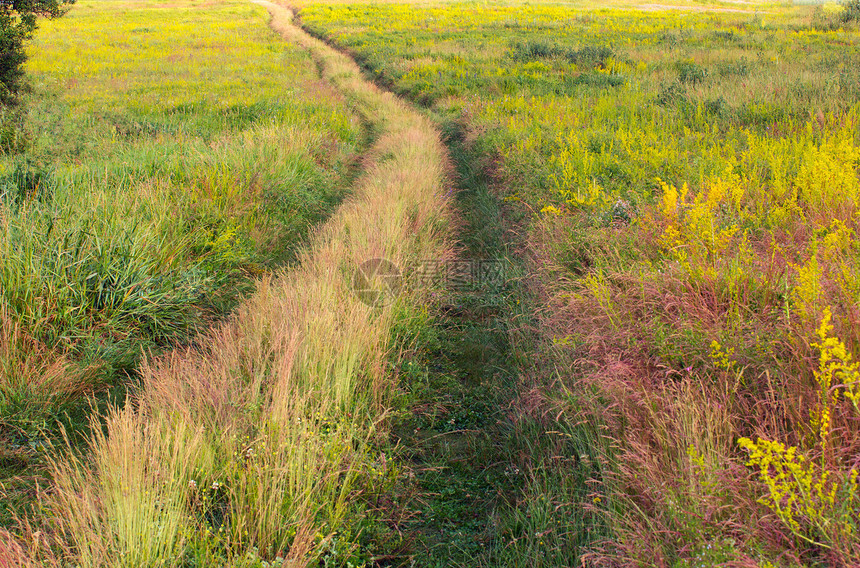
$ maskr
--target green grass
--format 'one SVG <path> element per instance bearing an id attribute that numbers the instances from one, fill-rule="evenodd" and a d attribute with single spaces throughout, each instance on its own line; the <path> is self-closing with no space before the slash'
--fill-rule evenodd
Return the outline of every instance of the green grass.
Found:
<path id="1" fill-rule="evenodd" d="M 353 151 L 365 141 L 359 122 L 317 76 L 306 54 L 283 43 L 264 27 L 263 10 L 239 4 L 164 6 L 156 2 L 121 5 L 83 2 L 61 20 L 45 23 L 30 47 L 29 76 L 35 93 L 27 100 L 29 144 L 25 152 L 4 157 L 0 185 L 4 215 L 0 288 L 4 309 L 32 338 L 89 361 L 116 362 L 126 369 L 140 352 L 184 338 L 232 306 L 248 277 L 289 260 L 309 227 L 324 218 L 341 196 L 341 180 L 348 172 Z"/>
<path id="2" fill-rule="evenodd" d="M 370 140 L 360 120 L 320 76 L 307 52 L 278 38 L 268 27 L 264 9 L 236 1 L 212 4 L 143 2 L 116 3 L 83 1 L 58 21 L 44 21 L 28 48 L 27 74 L 31 87 L 16 134 L 20 139 L 0 157 L 0 457 L 6 489 L 29 483 L 44 455 L 42 445 L 57 440 L 59 426 L 86 432 L 93 393 L 100 413 L 109 399 L 120 403 L 126 389 L 134 386 L 140 357 L 186 342 L 228 313 L 253 286 L 253 279 L 294 261 L 311 228 L 326 218 L 340 201 L 355 171 L 354 157 Z M 13 491 L 1 519 L 7 526 L 34 494 Z"/>
<path id="3" fill-rule="evenodd" d="M 502 280 L 459 286 L 437 295 L 426 316 L 414 319 L 397 334 L 408 354 L 399 364 L 402 412 L 392 421 L 392 448 L 385 451 L 394 458 L 401 475 L 383 498 L 383 515 L 398 537 L 374 535 L 374 544 L 385 552 L 378 555 L 394 566 L 522 566 L 527 561 L 537 566 L 567 566 L 604 535 L 596 516 L 582 509 L 594 503 L 595 495 L 586 482 L 600 475 L 600 467 L 593 453 L 595 431 L 546 415 L 527 390 L 544 381 L 534 357 L 538 337 L 532 312 L 535 300 L 525 285 L 523 266 L 511 252 L 510 233 L 523 219 L 523 214 L 503 204 L 493 195 L 490 182 L 479 158 L 465 142 L 461 126 L 452 122 L 443 128 L 458 173 L 457 212 L 463 222 L 459 236 L 460 260 L 478 262 L 490 259 L 502 263 Z M 545 467 L 561 460 L 573 462 L 562 471 Z M 573 451 L 573 460 L 564 456 Z"/>
<path id="4" fill-rule="evenodd" d="M 307 565 L 566 566 L 573 564 L 819 566 L 857 564 L 857 400 L 860 396 L 858 309 L 860 168 L 860 78 L 854 5 L 719 4 L 633 9 L 624 5 L 414 3 L 310 5 L 301 12 L 305 27 L 349 50 L 374 79 L 426 108 L 443 128 L 458 172 L 464 258 L 504 258 L 512 268 L 504 288 L 461 291 L 432 300 L 413 287 L 392 307 L 370 309 L 349 288 L 355 264 L 381 255 L 402 266 L 448 257 L 443 152 L 429 121 L 363 83 L 351 62 L 292 28 L 284 11 L 273 6 L 272 25 L 298 45 L 286 47 L 265 29 L 262 8 L 241 4 L 86 3 L 42 29 L 28 68 L 35 86 L 27 119 L 3 115 L 0 142 L 6 153 L 0 172 L 0 426 L 8 521 L 32 504 L 43 471 L 51 472 L 52 489 L 39 503 L 53 550 L 25 522 L 0 552 L 54 560 L 58 551 L 83 566 Z M 82 452 L 48 456 L 46 470 L 28 470 L 43 454 L 47 423 L 86 423 L 80 397 L 136 369 L 141 377 L 134 406 L 98 405 Z M 353 199 L 332 216 L 293 270 L 277 273 L 240 302 L 248 278 L 292 259 L 307 227 L 324 218 L 338 198 L 355 150 L 372 132 L 377 138 Z M 142 351 L 181 343 L 238 304 L 236 314 L 190 344 L 137 366 Z M 391 367 L 402 376 L 404 417 L 389 423 L 386 410 L 395 398 Z M 388 351 L 393 334 L 413 360 Z"/>
<path id="5" fill-rule="evenodd" d="M 0 560 L 96 566 L 358 566 L 371 562 L 369 549 L 360 538 L 376 518 L 370 503 L 391 477 L 384 457 L 374 452 L 373 440 L 380 435 L 393 388 L 388 366 L 391 329 L 401 315 L 419 309 L 427 291 L 408 287 L 393 306 L 367 306 L 353 289 L 356 266 L 380 255 L 403 267 L 423 258 L 445 258 L 448 253 L 444 150 L 430 122 L 364 81 L 354 63 L 292 26 L 288 10 L 269 4 L 270 24 L 288 43 L 276 43 L 257 7 L 227 3 L 199 7 L 191 2 L 183 7 L 142 4 L 140 9 L 191 39 L 192 48 L 205 50 L 202 58 L 188 58 L 188 72 L 228 76 L 251 84 L 251 91 L 236 90 L 237 81 L 225 78 L 226 87 L 199 105 L 166 105 L 167 124 L 180 126 L 176 133 L 158 134 L 148 150 L 155 155 L 173 142 L 189 143 L 192 154 L 173 149 L 165 169 L 153 172 L 168 196 L 202 209 L 191 219 L 181 217 L 182 207 L 166 216 L 194 229 L 195 223 L 229 221 L 206 236 L 206 247 L 188 252 L 198 271 L 262 273 L 260 251 L 271 251 L 270 236 L 289 236 L 290 227 L 263 206 L 271 195 L 273 209 L 309 223 L 316 203 L 306 194 L 313 190 L 327 199 L 349 164 L 352 147 L 336 128 L 346 111 L 349 135 L 360 125 L 377 136 L 361 161 L 362 175 L 349 175 L 353 193 L 310 236 L 307 247 L 297 247 L 294 263 L 258 278 L 254 291 L 239 299 L 233 312 L 187 343 L 140 358 L 133 397 L 92 413 L 90 430 L 81 444 L 48 455 L 43 473 L 51 476 L 29 514 L 0 535 Z M 195 142 L 183 129 L 206 124 L 224 99 L 230 108 L 256 96 L 269 97 L 276 114 L 254 105 L 234 129 L 226 119 L 223 133 Z M 271 61 L 299 65 L 302 75 L 289 78 L 288 90 L 265 87 L 278 77 L 264 68 Z M 91 13 L 96 24 L 110 18 L 113 5 L 96 3 Z M 262 56 L 262 75 L 247 72 L 242 57 Z M 186 76 L 177 79 L 182 99 L 186 85 L 209 88 L 209 79 L 195 83 Z M 278 44 L 272 49 L 261 49 L 248 39 L 258 36 Z M 201 67 L 203 58 L 221 54 L 218 67 Z M 208 10 L 216 10 L 209 27 L 196 27 Z M 225 36 L 206 42 L 201 31 L 225 32 Z M 234 33 L 245 14 L 248 34 Z M 149 58 L 139 69 L 144 78 L 151 75 Z M 81 120 L 92 120 L 92 110 L 82 106 Z M 297 92 L 315 101 L 309 105 L 294 99 Z M 84 62 L 84 70 L 111 68 Z M 169 198 L 143 203 L 175 205 Z M 72 166 L 87 171 L 89 160 Z M 26 335 L 19 342 L 38 344 Z M 154 109 L 151 98 L 142 110 Z M 73 13 L 87 14 L 81 4 Z"/>
<path id="6" fill-rule="evenodd" d="M 534 365 L 520 369 L 520 397 L 534 402 L 516 410 L 527 417 L 558 417 L 544 431 L 560 432 L 556 445 L 540 438 L 538 429 L 516 440 L 537 465 L 507 523 L 546 534 L 557 557 L 527 541 L 497 565 L 564 564 L 566 554 L 625 565 L 697 565 L 730 561 L 767 566 L 850 564 L 858 561 L 853 457 L 858 444 L 851 354 L 859 352 L 857 299 L 860 77 L 853 55 L 860 40 L 851 5 L 791 6 L 769 3 L 641 8 L 626 5 L 413 3 L 312 3 L 300 13 L 304 26 L 350 51 L 379 82 L 429 109 L 440 121 L 461 123 L 476 166 L 488 169 L 496 197 L 523 215 L 506 239 L 524 252 L 536 296 Z M 816 480 L 849 499 L 839 505 L 824 495 L 805 497 L 801 480 L 774 485 L 774 475 L 737 443 L 743 436 L 796 448 L 786 457 L 771 449 L 766 459 Z M 584 513 L 553 519 L 544 512 L 569 507 Z M 833 330 L 818 332 L 827 308 L 833 313 Z M 837 388 L 826 365 L 847 369 Z M 845 349 L 839 357 L 823 346 L 826 338 Z M 821 394 L 831 388 L 841 396 L 835 401 Z M 480 221 L 478 231 L 493 223 L 490 216 Z"/>
<path id="7" fill-rule="evenodd" d="M 458 259 L 471 263 L 489 259 L 503 262 L 503 281 L 482 283 L 473 281 L 437 297 L 429 317 L 402 337 L 412 354 L 400 366 L 405 414 L 392 424 L 394 455 L 403 469 L 401 486 L 395 491 L 393 517 L 398 519 L 397 531 L 405 535 L 396 550 L 394 565 L 447 566 L 477 566 L 501 549 L 505 535 L 501 527 L 490 521 L 513 501 L 523 482 L 514 456 L 509 454 L 505 440 L 516 431 L 506 408 L 516 393 L 514 354 L 509 328 L 514 322 L 509 313 L 517 308 L 519 294 L 514 266 L 504 259 L 500 210 L 489 194 L 480 170 L 473 169 L 455 127 L 448 140 L 459 172 L 457 212 L 465 221 L 459 239 L 463 249 Z"/>

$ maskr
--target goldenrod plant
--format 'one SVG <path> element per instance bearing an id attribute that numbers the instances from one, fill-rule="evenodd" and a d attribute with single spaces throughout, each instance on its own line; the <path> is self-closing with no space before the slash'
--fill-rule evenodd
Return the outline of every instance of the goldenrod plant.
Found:
<path id="1" fill-rule="evenodd" d="M 577 446 L 590 426 L 590 446 L 601 456 L 582 492 L 572 491 L 562 480 L 581 479 L 583 470 L 572 449 L 561 450 L 549 464 L 536 458 L 522 505 L 498 523 L 521 527 L 504 556 L 509 565 L 642 565 L 847 566 L 860 562 L 860 542 L 853 531 L 858 507 L 852 491 L 858 441 L 851 357 L 859 347 L 857 219 L 860 159 L 858 67 L 853 54 L 860 41 L 849 4 L 659 4 L 409 3 L 315 2 L 301 10 L 302 24 L 350 51 L 383 83 L 431 110 L 440 120 L 457 124 L 495 182 L 497 195 L 515 220 L 521 249 L 527 251 L 539 300 L 536 312 L 545 345 L 523 368 L 522 407 L 533 409 L 536 397 L 545 400 L 542 416 L 559 417 L 547 431 L 564 432 Z M 523 520 L 538 496 L 602 518 L 589 532 L 560 512 L 539 526 Z M 552 560 L 556 546 L 565 539 L 582 544 L 568 564 Z"/>

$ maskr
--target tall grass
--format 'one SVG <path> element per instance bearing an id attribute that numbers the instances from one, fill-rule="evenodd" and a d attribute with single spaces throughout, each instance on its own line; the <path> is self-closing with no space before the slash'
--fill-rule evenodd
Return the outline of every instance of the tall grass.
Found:
<path id="1" fill-rule="evenodd" d="M 444 181 L 446 170 L 444 150 L 431 124 L 396 99 L 367 84 L 351 61 L 292 27 L 289 11 L 270 4 L 274 25 L 289 40 L 309 51 L 320 63 L 323 76 L 356 105 L 380 133 L 353 194 L 313 237 L 313 245 L 299 256 L 295 267 L 264 279 L 228 320 L 195 341 L 194 346 L 144 361 L 141 370 L 141 388 L 131 402 L 107 416 L 106 432 L 97 429 L 82 457 L 55 460 L 52 467 L 56 490 L 44 500 L 44 513 L 53 521 L 57 545 L 78 566 L 163 566 L 204 565 L 261 566 L 264 560 L 299 566 L 321 561 L 331 565 L 358 565 L 370 559 L 354 544 L 364 515 L 360 495 L 378 485 L 382 466 L 370 444 L 393 388 L 387 369 L 389 341 L 395 316 L 402 318 L 423 301 L 424 292 L 414 291 L 400 297 L 394 306 L 366 306 L 351 288 L 355 267 L 368 258 L 384 257 L 402 267 L 417 259 L 446 257 L 447 214 Z"/>
<path id="2" fill-rule="evenodd" d="M 69 399 L 83 395 L 93 387 L 93 376 L 98 369 L 81 367 L 69 359 L 68 354 L 52 349 L 28 335 L 5 309 L 0 309 L 0 376 L 4 377 L 0 385 L 0 424 L 29 433 L 40 424 L 33 424 L 27 409 L 37 405 L 50 413 L 57 413 Z"/>
<path id="3" fill-rule="evenodd" d="M 61 20 L 46 22 L 32 42 L 27 69 L 34 91 L 25 102 L 30 110 L 23 127 L 29 144 L 0 158 L 0 304 L 4 345 L 19 345 L 21 336 L 49 361 L 53 352 L 65 371 L 40 371 L 53 379 L 23 379 L 36 372 L 0 374 L 0 389 L 4 394 L 0 433 L 54 423 L 58 407 L 52 402 L 126 380 L 143 354 L 186 341 L 224 315 L 249 288 L 248 280 L 294 259 L 311 226 L 326 218 L 343 194 L 343 181 L 352 174 L 354 153 L 366 141 L 361 123 L 342 98 L 318 78 L 311 59 L 301 50 L 285 44 L 265 28 L 265 12 L 258 7 L 226 2 L 204 7 L 186 3 L 167 8 L 158 2 L 82 3 Z M 20 350 L 5 357 L 10 369 L 35 358 Z"/>
<path id="4" fill-rule="evenodd" d="M 596 565 L 850 566 L 858 563 L 856 473 L 857 238 L 858 134 L 858 69 L 844 48 L 858 43 L 851 27 L 821 27 L 813 7 L 765 5 L 767 13 L 669 10 L 649 10 L 553 5 L 480 6 L 413 3 L 398 5 L 312 5 L 302 12 L 305 25 L 355 51 L 367 68 L 395 89 L 466 125 L 468 136 L 497 179 L 500 198 L 529 217 L 521 243 L 533 260 L 539 334 L 545 339 L 535 367 L 525 366 L 523 413 L 573 442 L 546 450 L 536 443 L 523 450 L 536 468 L 520 509 L 503 522 L 522 531 L 505 553 L 508 564 L 568 565 L 554 551 L 564 550 Z M 594 521 L 590 537 L 580 523 L 583 517 Z M 565 507 L 584 512 L 572 522 Z"/>

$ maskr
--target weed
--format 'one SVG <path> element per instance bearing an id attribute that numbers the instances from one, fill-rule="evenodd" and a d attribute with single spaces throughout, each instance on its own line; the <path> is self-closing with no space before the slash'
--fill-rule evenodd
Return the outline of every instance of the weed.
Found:
<path id="1" fill-rule="evenodd" d="M 683 84 L 696 85 L 704 81 L 708 74 L 706 69 L 690 60 L 685 60 L 677 63 L 676 66 L 678 73 L 678 81 Z"/>

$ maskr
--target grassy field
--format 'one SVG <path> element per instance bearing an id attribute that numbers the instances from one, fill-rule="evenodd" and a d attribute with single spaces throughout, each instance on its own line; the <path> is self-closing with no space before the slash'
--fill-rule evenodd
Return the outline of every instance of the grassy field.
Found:
<path id="1" fill-rule="evenodd" d="M 6 154 L 0 166 L 0 315 L 4 332 L 0 361 L 0 420 L 4 441 L 23 446 L 65 403 L 99 385 L 117 383 L 143 352 L 185 340 L 233 306 L 249 277 L 289 260 L 310 226 L 324 217 L 340 199 L 353 156 L 366 138 L 358 118 L 347 109 L 343 100 L 317 77 L 309 56 L 271 36 L 261 10 L 234 2 L 204 9 L 190 4 L 166 6 L 156 2 L 127 4 L 82 3 L 61 20 L 45 23 L 30 47 L 29 76 L 33 86 L 24 127 L 28 142 L 22 152 Z"/>
<path id="2" fill-rule="evenodd" d="M 530 260 L 537 324 L 534 331 L 545 339 L 531 363 L 522 367 L 518 413 L 544 427 L 531 438 L 557 439 L 549 451 L 519 452 L 518 468 L 527 472 L 527 490 L 495 523 L 512 534 L 503 556 L 486 565 L 532 566 L 603 565 L 660 566 L 850 566 L 859 562 L 857 473 L 859 372 L 853 355 L 860 351 L 858 204 L 860 199 L 860 79 L 857 6 L 757 3 L 674 6 L 448 3 L 311 3 L 301 10 L 302 25 L 349 51 L 378 81 L 428 109 L 451 130 L 459 130 L 492 178 L 513 226 L 510 239 Z"/>
<path id="3" fill-rule="evenodd" d="M 64 445 L 61 427 L 83 454 L 102 436 L 100 424 L 107 418 L 107 431 L 117 430 L 134 410 L 106 410 L 110 403 L 122 404 L 126 391 L 138 389 L 151 361 L 141 368 L 142 358 L 188 342 L 221 319 L 255 288 L 254 280 L 296 260 L 299 247 L 308 241 L 309 229 L 332 214 L 357 172 L 356 161 L 372 135 L 341 94 L 320 76 L 308 51 L 284 41 L 268 28 L 265 9 L 243 3 L 80 2 L 63 18 L 43 24 L 29 48 L 27 71 L 32 88 L 18 141 L 0 157 L 0 489 L 3 495 L 1 523 L 20 536 L 28 532 L 16 523 L 37 522 L 44 532 L 51 526 L 47 509 L 33 520 L 33 507 L 50 507 L 37 498 L 48 486 L 88 467 L 90 461 L 57 462 Z M 0 535 L 0 565 L 16 565 L 15 546 Z M 174 450 L 181 428 L 160 432 L 159 442 Z M 91 419 L 95 438 L 86 444 Z"/>
<path id="4" fill-rule="evenodd" d="M 449 255 L 445 151 L 432 124 L 399 100 L 364 81 L 356 64 L 293 26 L 290 11 L 273 4 L 123 2 L 82 2 L 59 21 L 45 24 L 33 44 L 29 70 L 34 85 L 23 152 L 8 147 L 8 173 L 0 214 L 5 235 L 0 286 L 3 314 L 0 361 L 9 370 L 1 376 L 4 525 L 0 530 L 0 566 L 161 567 L 363 566 L 370 564 L 387 532 L 376 504 L 398 473 L 385 457 L 385 417 L 396 394 L 391 368 L 398 365 L 402 340 L 425 326 L 429 290 L 408 286 L 392 303 L 373 303 L 354 292 L 356 267 L 368 259 L 385 258 L 399 266 Z M 117 395 L 105 398 L 104 388 L 113 384 Z M 82 395 L 96 394 L 86 409 Z"/>
<path id="5" fill-rule="evenodd" d="M 860 5 L 763 2 L 663 3 L 313 2 L 303 3 L 296 27 L 287 8 L 269 3 L 80 0 L 62 19 L 43 23 L 31 45 L 24 116 L 0 121 L 0 566 L 112 567 L 613 566 L 846 567 L 860 565 L 860 361 Z M 357 265 L 377 257 L 402 268 L 402 291 L 388 304 L 354 293 Z M 505 281 L 467 286 L 412 269 L 431 262 L 444 267 L 455 256 L 470 263 L 499 261 Z"/>

